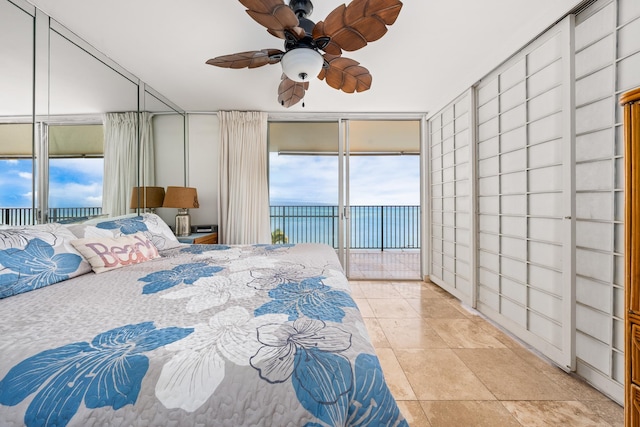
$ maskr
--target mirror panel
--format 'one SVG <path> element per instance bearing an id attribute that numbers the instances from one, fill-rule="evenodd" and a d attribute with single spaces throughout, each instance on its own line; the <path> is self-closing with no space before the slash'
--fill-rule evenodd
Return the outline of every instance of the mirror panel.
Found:
<path id="1" fill-rule="evenodd" d="M 144 110 L 149 112 L 152 116 L 152 127 L 155 146 L 155 185 L 164 188 L 171 186 L 187 186 L 186 154 L 186 120 L 184 112 L 147 86 L 144 93 Z M 175 221 L 176 209 L 162 208 L 156 211 L 168 224 L 173 225 Z"/>
<path id="2" fill-rule="evenodd" d="M 49 115 L 76 115 L 99 114 L 110 112 L 138 111 L 138 82 L 133 82 L 106 64 L 59 33 L 52 29 L 50 33 L 50 80 Z"/>
<path id="3" fill-rule="evenodd" d="M 33 65 L 34 23 L 34 17 L 12 3 L 6 2 L 0 2 L 0 67 L 2 74 L 0 81 L 0 116 L 4 119 L 8 117 L 31 117 L 33 112 Z"/>
<path id="4" fill-rule="evenodd" d="M 0 224 L 19 225 L 86 215 L 86 211 L 71 211 L 67 208 L 92 208 L 91 214 L 99 213 L 101 208 L 104 142 L 101 138 L 104 113 L 145 111 L 153 114 L 154 145 L 169 148 L 168 154 L 153 163 L 161 180 L 155 186 L 186 185 L 186 119 L 183 111 L 65 27 L 25 0 L 0 0 L 0 137 Z M 36 210 L 44 213 L 39 220 L 34 216 Z M 138 169 L 138 182 L 146 172 Z M 138 135 L 138 153 L 141 145 Z"/>
<path id="5" fill-rule="evenodd" d="M 1 72 L 0 87 L 0 224 L 23 223 L 31 223 L 34 201 L 34 176 L 32 156 L 33 144 L 33 114 L 34 24 L 33 7 L 30 12 L 8 1 L 1 1 L 0 6 L 0 68 Z"/>
<path id="6" fill-rule="evenodd" d="M 138 110 L 138 84 L 102 60 L 98 54 L 85 48 L 82 42 L 71 38 L 53 26 L 49 33 L 50 49 L 48 115 L 36 118 L 46 123 L 48 143 L 47 150 L 43 149 L 41 158 L 47 162 L 48 180 L 42 183 L 42 194 L 47 196 L 48 221 L 58 221 L 73 217 L 86 217 L 101 214 L 103 189 L 104 159 L 102 114 L 109 112 L 129 112 Z"/>

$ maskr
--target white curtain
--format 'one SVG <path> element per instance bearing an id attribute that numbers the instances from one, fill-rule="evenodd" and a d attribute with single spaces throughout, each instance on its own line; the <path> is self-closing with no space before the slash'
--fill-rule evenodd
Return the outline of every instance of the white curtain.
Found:
<path id="1" fill-rule="evenodd" d="M 220 199 L 218 216 L 219 220 L 218 235 L 219 243 L 237 244 L 271 243 L 268 186 L 267 113 L 258 112 L 220 111 L 218 115 L 220 123 L 219 199 Z"/>
<path id="2" fill-rule="evenodd" d="M 138 186 L 153 186 L 155 182 L 154 153 L 151 114 L 147 112 L 127 112 L 123 113 L 108 113 L 103 116 L 104 132 L 104 166 L 102 212 L 114 216 L 123 215 L 131 212 L 129 206 L 132 188 Z M 140 132 L 140 147 L 138 150 L 138 132 Z"/>

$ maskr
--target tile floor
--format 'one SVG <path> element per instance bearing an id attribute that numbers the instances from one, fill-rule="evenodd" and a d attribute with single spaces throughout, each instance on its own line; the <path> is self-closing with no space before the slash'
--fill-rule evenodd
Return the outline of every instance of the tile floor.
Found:
<path id="1" fill-rule="evenodd" d="M 349 274 L 351 279 L 359 279 L 416 280 L 421 279 L 420 268 L 420 249 L 408 249 L 406 250 L 351 250 L 349 259 L 350 261 L 350 269 Z"/>
<path id="2" fill-rule="evenodd" d="M 533 426 L 624 426 L 622 407 L 574 376 L 569 375 L 537 355 L 472 311 L 464 308 L 459 301 L 432 283 L 410 282 L 350 281 L 354 296 L 362 313 L 383 368 L 388 384 L 410 426 L 415 427 L 447 427 L 486 426 L 490 427 Z"/>

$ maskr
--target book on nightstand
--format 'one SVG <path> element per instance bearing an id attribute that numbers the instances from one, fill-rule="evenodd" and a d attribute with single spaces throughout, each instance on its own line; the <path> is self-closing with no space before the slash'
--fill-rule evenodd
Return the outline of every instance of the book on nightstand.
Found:
<path id="1" fill-rule="evenodd" d="M 192 225 L 191 228 L 191 233 L 206 233 L 217 232 L 218 230 L 218 226 L 216 225 Z"/>

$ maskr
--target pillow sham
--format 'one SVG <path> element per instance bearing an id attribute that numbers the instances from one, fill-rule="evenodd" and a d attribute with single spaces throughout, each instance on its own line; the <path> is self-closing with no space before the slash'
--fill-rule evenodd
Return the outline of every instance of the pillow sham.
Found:
<path id="1" fill-rule="evenodd" d="M 177 239 L 169 227 L 157 214 L 146 213 L 139 216 L 126 215 L 78 224 L 70 225 L 68 227 L 78 239 L 79 238 L 117 237 L 123 235 L 128 235 L 141 232 L 160 250 L 178 247 L 182 245 Z"/>
<path id="2" fill-rule="evenodd" d="M 0 298 L 4 298 L 46 286 L 90 272 L 91 268 L 89 264 L 74 248 L 70 242 L 77 237 L 61 224 L 52 223 L 39 225 L 5 228 L 0 229 Z"/>
<path id="3" fill-rule="evenodd" d="M 138 233 L 116 237 L 83 238 L 72 241 L 71 244 L 87 259 L 95 273 L 100 273 L 130 265 L 145 262 L 160 257 L 157 249 L 153 243 L 142 233 Z"/>

